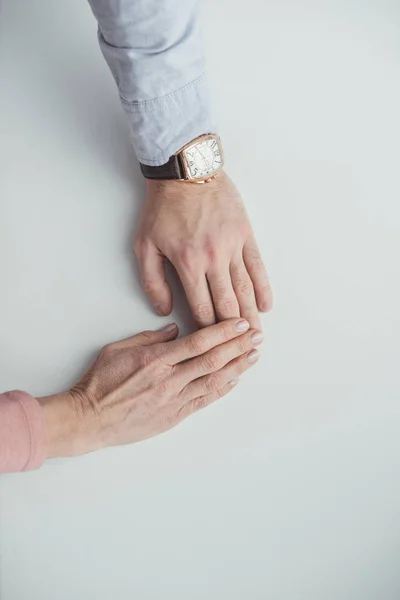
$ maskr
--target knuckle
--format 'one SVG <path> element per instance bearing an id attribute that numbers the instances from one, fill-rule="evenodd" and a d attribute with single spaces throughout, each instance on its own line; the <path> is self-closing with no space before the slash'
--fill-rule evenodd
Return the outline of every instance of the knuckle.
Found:
<path id="1" fill-rule="evenodd" d="M 246 356 L 241 359 L 242 360 L 237 360 L 233 365 L 234 372 L 236 376 L 241 375 L 246 369 L 250 367 L 250 363 L 248 362 L 247 355 Z"/>
<path id="2" fill-rule="evenodd" d="M 218 255 L 218 248 L 217 244 L 213 241 L 208 241 L 206 244 L 205 249 L 205 253 L 207 258 L 210 263 L 214 263 L 217 261 Z"/>
<path id="3" fill-rule="evenodd" d="M 265 295 L 269 295 L 272 291 L 270 283 L 267 281 L 266 283 L 261 286 L 260 290 L 261 294 Z"/>
<path id="4" fill-rule="evenodd" d="M 151 342 L 153 338 L 152 333 L 151 331 L 144 331 L 140 333 L 138 337 L 139 337 L 139 341 L 143 342 L 143 343 L 147 341 L 150 342 Z"/>
<path id="5" fill-rule="evenodd" d="M 194 306 L 193 311 L 193 315 L 195 319 L 201 321 L 205 318 L 209 318 L 213 316 L 214 315 L 214 311 L 212 305 L 209 303 L 201 303 Z"/>
<path id="6" fill-rule="evenodd" d="M 167 343 L 158 343 L 153 345 L 152 347 L 155 354 L 160 361 L 165 364 L 167 361 L 168 363 L 168 358 L 171 354 L 171 350 L 169 344 Z"/>
<path id="7" fill-rule="evenodd" d="M 241 265 L 236 264 L 232 264 L 230 268 L 230 270 L 231 276 L 233 280 L 237 280 L 240 279 L 243 273 L 243 266 Z"/>
<path id="8" fill-rule="evenodd" d="M 260 271 L 264 270 L 264 264 L 262 259 L 259 255 L 258 257 L 253 259 L 252 263 L 255 270 Z"/>
<path id="9" fill-rule="evenodd" d="M 207 342 L 205 337 L 198 333 L 197 334 L 190 336 L 187 341 L 190 352 L 196 355 L 203 354 L 206 350 L 207 346 Z"/>
<path id="10" fill-rule="evenodd" d="M 249 259 L 252 266 L 256 269 L 260 269 L 264 267 L 262 258 L 257 250 L 251 250 L 249 254 Z"/>
<path id="11" fill-rule="evenodd" d="M 237 308 L 237 304 L 235 300 L 234 300 L 230 298 L 229 299 L 225 299 L 221 300 L 218 304 L 218 307 L 221 313 L 230 314 Z"/>
<path id="12" fill-rule="evenodd" d="M 222 381 L 221 376 L 217 375 L 214 375 L 207 378 L 205 383 L 206 385 L 207 393 L 214 393 L 221 389 L 222 385 Z"/>
<path id="13" fill-rule="evenodd" d="M 205 354 L 202 358 L 202 366 L 203 370 L 208 371 L 214 371 L 218 369 L 220 362 L 219 353 L 216 353 L 212 352 L 214 353 L 209 353 Z"/>
<path id="14" fill-rule="evenodd" d="M 193 412 L 196 412 L 204 408 L 208 405 L 208 402 L 206 397 L 200 397 L 193 400 Z"/>
<path id="15" fill-rule="evenodd" d="M 150 351 L 146 349 L 143 349 L 140 353 L 139 357 L 140 363 L 144 368 L 153 364 L 155 359 L 154 355 L 155 354 Z"/>
<path id="16" fill-rule="evenodd" d="M 142 287 L 145 293 L 149 294 L 155 291 L 157 287 L 156 283 L 152 280 L 146 279 L 142 279 Z"/>
<path id="17" fill-rule="evenodd" d="M 223 324 L 223 326 L 221 328 L 221 337 L 223 342 L 229 341 L 232 339 L 233 335 L 233 330 L 232 325 Z"/>
<path id="18" fill-rule="evenodd" d="M 157 384 L 156 389 L 157 394 L 162 398 L 169 395 L 171 387 L 170 381 L 166 379 L 164 379 Z"/>
<path id="19" fill-rule="evenodd" d="M 251 282 L 252 281 L 247 280 L 243 281 L 243 280 L 238 282 L 238 292 L 244 296 L 251 296 L 253 293 L 253 286 Z"/>
<path id="20" fill-rule="evenodd" d="M 116 349 L 115 345 L 114 343 L 110 343 L 103 347 L 100 353 L 102 357 L 106 358 L 110 358 L 114 353 Z"/>
<path id="21" fill-rule="evenodd" d="M 240 355 L 244 354 L 248 349 L 248 337 L 245 338 L 245 336 L 240 336 L 242 337 L 237 338 L 236 346 L 239 354 Z"/>
<path id="22" fill-rule="evenodd" d="M 225 394 L 226 396 L 227 391 L 222 388 L 215 392 L 214 399 L 215 400 L 222 398 Z"/>
<path id="23" fill-rule="evenodd" d="M 186 273 L 190 274 L 197 270 L 197 254 L 194 248 L 190 246 L 186 246 L 182 248 L 179 254 L 179 261 Z"/>
<path id="24" fill-rule="evenodd" d="M 258 314 L 258 310 L 257 306 L 255 302 L 252 302 L 245 305 L 242 310 L 243 315 L 245 318 L 249 318 L 254 316 Z"/>

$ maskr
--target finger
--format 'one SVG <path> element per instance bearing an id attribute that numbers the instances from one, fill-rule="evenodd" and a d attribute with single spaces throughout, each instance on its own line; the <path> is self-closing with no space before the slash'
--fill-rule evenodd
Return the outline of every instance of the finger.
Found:
<path id="1" fill-rule="evenodd" d="M 235 388 L 238 383 L 238 381 L 233 380 L 233 381 L 217 391 L 191 400 L 182 406 L 179 411 L 179 418 L 183 420 L 184 419 L 204 408 L 205 408 L 221 398 L 225 396 Z"/>
<path id="2" fill-rule="evenodd" d="M 198 331 L 178 340 L 169 343 L 167 349 L 165 356 L 165 360 L 172 366 L 205 353 L 215 347 L 240 336 L 249 329 L 249 324 L 245 320 L 236 318 L 228 320 Z"/>
<path id="3" fill-rule="evenodd" d="M 241 316 L 249 321 L 251 327 L 257 329 L 261 328 L 260 320 L 253 285 L 242 259 L 237 257 L 231 265 L 230 269 L 232 284 L 239 304 Z"/>
<path id="4" fill-rule="evenodd" d="M 183 269 L 178 265 L 174 265 L 184 288 L 194 321 L 199 328 L 203 328 L 214 324 L 216 320 L 214 309 L 205 274 L 203 272 L 199 272 L 198 278 L 188 278 Z"/>
<path id="5" fill-rule="evenodd" d="M 226 268 L 222 267 L 218 270 L 214 269 L 207 272 L 207 278 L 217 319 L 220 321 L 235 317 L 240 317 L 240 312 L 238 302 L 232 286 L 232 283 L 229 271 L 229 265 Z"/>
<path id="6" fill-rule="evenodd" d="M 182 389 L 191 382 L 205 375 L 217 372 L 234 359 L 250 351 L 254 346 L 262 341 L 262 336 L 260 331 L 250 331 L 237 338 L 211 349 L 204 354 L 180 365 L 176 366 L 175 375 Z M 218 379 L 217 375 L 214 376 Z"/>
<path id="7" fill-rule="evenodd" d="M 174 323 L 171 323 L 155 331 L 150 330 L 144 331 L 136 335 L 117 342 L 118 347 L 121 348 L 141 346 L 146 346 L 168 342 L 175 339 L 179 332 L 178 326 Z"/>
<path id="8" fill-rule="evenodd" d="M 243 258 L 245 265 L 254 287 L 258 309 L 263 312 L 267 312 L 272 309 L 273 303 L 273 298 L 272 291 L 266 270 L 257 245 L 254 239 L 252 239 L 246 243 L 243 249 Z"/>
<path id="9" fill-rule="evenodd" d="M 165 271 L 165 258 L 153 244 L 149 244 L 138 241 L 135 245 L 135 251 L 138 257 L 141 280 L 142 287 L 156 311 L 159 315 L 164 316 L 170 314 L 172 307 L 172 293 L 169 285 L 166 280 Z"/>
<path id="10" fill-rule="evenodd" d="M 252 366 L 259 359 L 259 352 L 253 348 L 251 350 L 229 362 L 217 372 L 201 377 L 189 383 L 181 393 L 181 397 L 188 401 L 198 397 L 214 393 L 223 388 L 231 381 L 234 380 Z"/>

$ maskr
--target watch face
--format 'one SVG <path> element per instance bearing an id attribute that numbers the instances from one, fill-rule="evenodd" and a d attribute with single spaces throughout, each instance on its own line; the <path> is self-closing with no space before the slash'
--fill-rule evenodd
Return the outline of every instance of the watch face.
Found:
<path id="1" fill-rule="evenodd" d="M 189 178 L 194 179 L 204 179 L 208 177 L 212 177 L 222 166 L 222 159 L 220 147 L 217 139 L 214 136 L 206 137 L 194 143 L 183 150 L 183 154 L 185 159 Z"/>

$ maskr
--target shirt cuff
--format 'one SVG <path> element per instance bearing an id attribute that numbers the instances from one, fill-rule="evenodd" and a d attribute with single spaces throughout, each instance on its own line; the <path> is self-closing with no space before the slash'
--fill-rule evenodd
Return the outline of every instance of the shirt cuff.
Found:
<path id="1" fill-rule="evenodd" d="M 5 473 L 38 469 L 43 463 L 45 459 L 45 439 L 44 420 L 41 408 L 36 399 L 23 391 L 11 391 L 0 396 L 0 472 Z"/>
<path id="2" fill-rule="evenodd" d="M 141 101 L 129 102 L 121 97 L 121 103 L 128 118 L 133 145 L 137 156 L 140 162 L 147 165 L 156 166 L 165 164 L 173 154 L 190 141 L 203 134 L 217 132 L 217 123 L 213 113 L 207 77 L 205 73 L 185 86 L 162 97 Z"/>

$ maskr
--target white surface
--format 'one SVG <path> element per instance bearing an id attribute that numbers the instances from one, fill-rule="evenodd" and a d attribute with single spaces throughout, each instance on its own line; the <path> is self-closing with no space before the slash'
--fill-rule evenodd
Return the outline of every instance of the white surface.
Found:
<path id="1" fill-rule="evenodd" d="M 243 192 L 275 286 L 276 308 L 264 321 L 267 337 L 262 359 L 233 395 L 166 435 L 134 447 L 109 450 L 79 459 L 50 462 L 39 472 L 0 478 L 0 595 L 2 600 L 123 600 L 130 598 L 145 600 L 394 600 L 400 597 L 400 497 L 399 268 L 400 10 L 397 1 L 208 1 L 213 17 L 206 26 L 211 71 L 230 171 Z M 3 0 L 0 16 L 0 258 L 1 286 L 0 389 L 23 388 L 37 395 L 51 393 L 73 383 L 103 343 L 158 324 L 139 291 L 129 243 L 144 188 L 133 158 L 113 83 L 97 47 L 94 21 L 85 2 Z M 182 301 L 175 316 L 181 324 L 187 315 Z"/>

